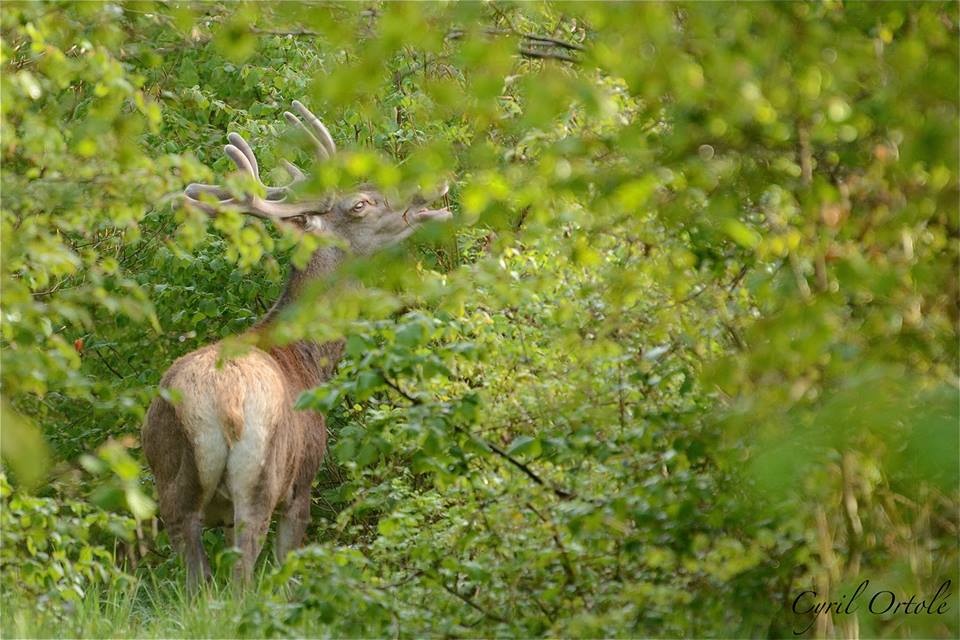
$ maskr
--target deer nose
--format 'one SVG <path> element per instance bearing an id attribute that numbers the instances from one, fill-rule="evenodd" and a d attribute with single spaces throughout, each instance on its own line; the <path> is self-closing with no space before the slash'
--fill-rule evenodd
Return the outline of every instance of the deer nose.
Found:
<path id="1" fill-rule="evenodd" d="M 445 207 L 440 209 L 422 209 L 411 213 L 410 216 L 413 221 L 420 223 L 431 221 L 444 221 L 452 218 L 452 212 L 447 208 Z"/>

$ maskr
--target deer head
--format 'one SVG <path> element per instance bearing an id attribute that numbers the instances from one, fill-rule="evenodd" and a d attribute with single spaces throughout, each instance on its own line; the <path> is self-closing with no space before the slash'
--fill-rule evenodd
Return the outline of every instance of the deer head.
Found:
<path id="1" fill-rule="evenodd" d="M 450 219 L 451 213 L 448 208 L 432 209 L 427 205 L 447 194 L 447 185 L 431 197 L 420 194 L 404 205 L 391 203 L 375 186 L 364 184 L 346 192 L 302 197 L 296 188 L 308 179 L 302 170 L 286 160 L 281 160 L 292 181 L 283 186 L 271 187 L 264 185 L 260 178 L 258 162 L 250 145 L 237 133 L 230 133 L 224 151 L 240 171 L 248 175 L 264 189 L 264 196 L 248 192 L 236 198 L 230 190 L 218 185 L 191 184 L 184 190 L 187 202 L 211 215 L 227 209 L 269 220 L 294 224 L 305 232 L 317 234 L 332 233 L 344 240 L 356 254 L 369 254 L 405 239 L 425 222 Z M 285 118 L 304 133 L 312 143 L 319 161 L 327 160 L 337 152 L 336 146 L 328 130 L 318 118 L 298 101 L 293 101 L 293 108 L 301 117 L 285 111 Z M 217 202 L 209 202 L 206 197 L 211 197 Z"/>

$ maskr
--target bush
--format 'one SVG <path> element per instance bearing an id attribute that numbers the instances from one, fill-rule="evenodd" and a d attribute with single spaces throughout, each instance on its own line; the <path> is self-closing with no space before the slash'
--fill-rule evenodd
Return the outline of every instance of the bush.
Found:
<path id="1" fill-rule="evenodd" d="M 149 521 L 152 502 L 139 490 L 137 432 L 162 372 L 178 355 L 248 328 L 279 294 L 281 273 L 310 254 L 311 242 L 233 214 L 209 220 L 176 198 L 189 181 L 210 182 L 231 170 L 219 149 L 227 130 L 251 139 L 270 180 L 283 156 L 306 165 L 307 151 L 281 127 L 283 110 L 296 98 L 322 114 L 345 152 L 316 171 L 324 188 L 372 178 L 396 193 L 451 175 L 456 224 L 401 249 L 349 264 L 334 282 L 317 283 L 275 329 L 274 341 L 346 339 L 347 353 L 336 376 L 299 399 L 299 406 L 327 412 L 332 428 L 329 467 L 316 492 L 313 544 L 265 574 L 252 601 L 207 594 L 215 624 L 199 624 L 203 607 L 167 607 L 173 556 L 162 540 L 130 575 L 158 581 L 131 597 L 170 625 L 134 627 L 131 633 L 268 635 L 751 636 L 957 636 L 960 601 L 951 593 L 948 615 L 795 614 L 792 604 L 808 588 L 827 600 L 849 594 L 865 578 L 905 600 L 958 576 L 958 322 L 958 9 L 955 3 L 682 5 L 664 4 L 214 4 L 8 4 L 2 8 L 2 313 L 4 463 L 19 490 L 5 489 L 11 524 L 3 568 L 31 583 L 29 598 L 75 592 L 122 569 L 102 533 L 114 518 L 90 502 Z M 72 495 L 56 485 L 32 496 L 48 472 L 48 455 L 60 470 L 76 462 L 92 473 Z M 27 541 L 61 527 L 59 568 L 35 560 Z"/>

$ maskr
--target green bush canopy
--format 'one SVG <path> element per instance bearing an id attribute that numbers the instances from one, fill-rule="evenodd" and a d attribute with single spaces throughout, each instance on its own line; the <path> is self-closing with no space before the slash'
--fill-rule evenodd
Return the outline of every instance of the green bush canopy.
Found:
<path id="1" fill-rule="evenodd" d="M 2 444 L 0 572 L 2 636 L 327 637 L 958 637 L 958 421 L 960 289 L 958 282 L 958 3 L 862 3 L 827 0 L 815 3 L 595 3 L 3 2 L 0 6 L 2 207 Z M 234 591 L 228 579 L 236 555 L 216 529 L 204 534 L 217 577 L 196 599 L 184 592 L 184 570 L 155 512 L 155 489 L 139 445 L 140 426 L 163 372 L 181 354 L 247 330 L 278 296 L 285 272 L 307 259 L 319 241 L 231 212 L 209 218 L 179 197 L 190 181 L 243 187 L 221 147 L 232 130 L 255 146 L 266 183 L 283 182 L 282 157 L 309 169 L 318 190 L 369 181 L 394 194 L 449 180 L 454 221 L 318 282 L 271 333 L 272 341 L 347 339 L 336 376 L 298 398 L 298 407 L 327 414 L 331 446 L 316 485 L 307 546 L 278 563 L 264 554 L 250 590 Z M 320 166 L 281 114 L 299 99 L 324 119 L 343 152 Z"/>

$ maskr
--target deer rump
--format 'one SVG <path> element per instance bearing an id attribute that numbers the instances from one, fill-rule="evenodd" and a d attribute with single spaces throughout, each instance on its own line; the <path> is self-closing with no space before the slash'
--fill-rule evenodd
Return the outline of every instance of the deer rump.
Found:
<path id="1" fill-rule="evenodd" d="M 156 477 L 161 513 L 173 515 L 166 524 L 172 540 L 190 553 L 202 526 L 232 525 L 234 536 L 248 528 L 248 543 L 236 538 L 256 559 L 273 511 L 279 506 L 285 508 L 289 517 L 299 520 L 309 515 L 309 490 L 325 450 L 326 432 L 322 414 L 294 411 L 295 396 L 304 386 L 292 383 L 282 364 L 291 365 L 290 358 L 256 349 L 218 364 L 219 345 L 213 344 L 176 360 L 161 380 L 161 387 L 177 391 L 181 399 L 175 404 L 159 397 L 151 403 L 143 433 L 143 450 Z M 303 527 L 282 524 L 276 550 L 279 556 L 299 544 Z M 209 574 L 205 557 L 201 559 L 204 574 Z"/>

